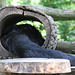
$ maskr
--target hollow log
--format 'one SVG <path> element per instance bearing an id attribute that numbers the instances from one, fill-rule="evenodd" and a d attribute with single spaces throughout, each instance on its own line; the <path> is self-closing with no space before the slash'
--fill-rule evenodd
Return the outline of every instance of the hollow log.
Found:
<path id="1" fill-rule="evenodd" d="M 31 8 L 32 7 L 24 6 L 7 6 L 9 7 L 4 7 L 0 9 L 0 36 L 2 36 L 4 29 L 5 29 L 11 26 L 12 25 L 13 25 L 20 21 L 25 20 L 36 21 L 41 22 L 44 26 L 46 30 L 46 39 L 43 45 L 41 46 L 43 47 L 53 49 L 55 49 L 57 42 L 57 28 L 55 23 L 52 17 L 48 16 L 45 14 L 41 12 Z"/>

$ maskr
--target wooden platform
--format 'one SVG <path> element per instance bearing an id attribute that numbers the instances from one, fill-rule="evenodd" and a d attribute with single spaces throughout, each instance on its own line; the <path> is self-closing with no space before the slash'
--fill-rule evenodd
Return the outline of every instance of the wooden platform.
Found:
<path id="1" fill-rule="evenodd" d="M 24 74 L 22 73 L 26 74 L 24 73 L 29 74 L 50 74 L 63 73 L 67 73 L 71 72 L 71 69 L 69 60 L 63 59 L 53 59 L 39 58 L 19 58 L 15 59 L 12 59 L 0 60 L 0 72 L 3 73 L 19 73 L 22 74 L 20 73 Z"/>

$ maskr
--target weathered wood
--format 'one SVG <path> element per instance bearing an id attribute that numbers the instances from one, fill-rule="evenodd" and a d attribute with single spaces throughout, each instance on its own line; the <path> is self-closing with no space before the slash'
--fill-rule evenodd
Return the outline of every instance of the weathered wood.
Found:
<path id="1" fill-rule="evenodd" d="M 53 17 L 54 20 L 60 20 L 58 21 L 63 20 L 63 21 L 66 20 L 75 20 L 75 10 L 71 10 L 61 9 L 56 9 L 43 6 L 33 5 L 26 5 L 36 9 L 41 11 L 48 15 Z"/>
<path id="2" fill-rule="evenodd" d="M 30 73 L 35 74 L 33 73 L 38 74 L 38 73 L 41 74 L 39 73 L 46 74 L 51 74 L 62 73 L 66 73 L 71 72 L 70 64 L 69 60 L 63 59 L 53 59 L 39 58 L 21 58 L 17 59 L 13 59 L 1 60 L 0 63 L 0 72 L 1 72 L 5 73 L 3 72 L 8 73 L 25 73 L 32 74 Z"/>
<path id="3" fill-rule="evenodd" d="M 59 50 L 66 53 L 75 54 L 75 41 L 71 42 L 67 41 L 57 41 L 56 51 L 57 50 Z"/>
<path id="4" fill-rule="evenodd" d="M 45 15 L 47 14 L 41 13 L 41 12 L 31 8 L 27 6 L 9 6 L 7 7 L 1 8 L 0 11 L 0 36 L 4 33 L 2 33 L 7 27 L 11 27 L 9 26 L 13 25 L 18 22 L 23 20 L 27 20 L 38 21 L 42 23 L 43 23 L 44 26 L 46 30 L 46 39 L 43 45 L 42 46 L 46 48 L 55 49 L 57 41 L 57 28 L 55 23 L 52 17 Z"/>

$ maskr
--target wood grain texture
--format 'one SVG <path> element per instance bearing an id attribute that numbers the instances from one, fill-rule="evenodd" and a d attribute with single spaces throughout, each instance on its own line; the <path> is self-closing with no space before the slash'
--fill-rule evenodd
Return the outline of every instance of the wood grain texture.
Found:
<path id="1" fill-rule="evenodd" d="M 73 20 L 75 20 L 75 10 L 60 9 L 52 8 L 44 6 L 34 5 L 26 5 L 36 9 L 41 11 L 48 15 L 53 17 L 55 19 L 53 20 L 60 21 Z"/>
<path id="2" fill-rule="evenodd" d="M 42 46 L 43 47 L 51 49 L 55 49 L 56 48 L 57 40 L 57 29 L 56 24 L 51 16 L 47 16 L 47 15 L 39 11 L 37 11 L 37 10 L 27 6 L 7 6 L 9 7 L 4 7 L 0 9 L 0 37 L 2 35 L 2 31 L 4 31 L 4 27 L 6 30 L 6 27 L 10 27 L 8 26 L 13 25 L 18 22 L 24 20 L 37 21 L 41 22 L 44 26 L 46 30 L 46 37 L 45 41 Z M 4 56 L 3 54 L 3 58 L 6 54 L 8 56 L 7 52 Z M 1 50 L 0 52 L 3 53 Z M 1 47 L 0 50 L 2 49 Z M 9 55 L 11 55 L 10 53 Z"/>
<path id="3" fill-rule="evenodd" d="M 19 58 L 17 59 L 11 59 L 1 60 L 0 63 L 0 72 L 16 73 L 28 73 L 32 74 L 30 73 L 35 74 L 33 73 L 38 74 L 38 73 L 41 74 L 39 73 L 45 74 L 49 74 L 62 73 L 66 73 L 71 72 L 70 64 L 69 60 L 63 59 L 54 59 L 40 58 Z"/>

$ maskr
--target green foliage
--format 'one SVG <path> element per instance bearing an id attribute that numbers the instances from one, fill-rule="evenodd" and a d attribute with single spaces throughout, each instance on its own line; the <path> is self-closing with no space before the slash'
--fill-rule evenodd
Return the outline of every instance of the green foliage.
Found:
<path id="1" fill-rule="evenodd" d="M 5 2 L 9 5 L 14 1 L 12 0 L 7 0 L 9 1 Z M 7 2 L 8 2 L 9 3 L 7 3 Z"/>
<path id="2" fill-rule="evenodd" d="M 58 39 L 61 40 L 70 41 L 74 41 L 75 39 L 75 22 L 73 21 L 57 21 L 56 24 L 57 22 L 58 32 Z"/>
<path id="3" fill-rule="evenodd" d="M 32 3 L 31 2 L 31 0 L 19 0 L 17 3 L 23 5 Z"/>
<path id="4" fill-rule="evenodd" d="M 73 3 L 73 0 L 2 0 L 4 1 L 2 2 L 7 1 L 6 4 L 8 4 L 8 5 L 13 3 L 14 5 L 16 3 L 20 5 L 40 5 L 54 8 L 63 9 L 75 9 L 75 3 Z M 73 21 L 56 21 L 58 29 L 58 40 L 62 40 L 71 41 L 75 41 L 75 22 Z M 19 23 L 28 23 L 34 25 L 41 33 L 42 31 L 42 35 L 45 37 L 46 36 L 46 32 L 43 26 L 42 28 L 43 25 L 40 23 L 36 22 L 32 21 L 34 22 L 28 21 L 24 21 L 26 22 L 22 21 Z"/>
<path id="5" fill-rule="evenodd" d="M 75 41 L 75 22 L 73 21 L 56 21 L 58 29 L 58 40 L 72 41 Z M 75 8 L 74 4 L 73 3 L 72 4 L 73 0 L 44 0 L 46 1 L 41 0 L 40 3 L 42 5 L 54 8 L 63 9 L 70 9 Z"/>
<path id="6" fill-rule="evenodd" d="M 49 7 L 62 9 L 66 7 L 67 5 L 67 8 L 70 4 L 71 6 L 72 0 L 47 0 L 43 1 L 45 0 L 40 0 L 40 4 L 44 6 L 48 6 Z"/>
<path id="7" fill-rule="evenodd" d="M 35 21 L 31 21 L 27 20 L 25 21 L 21 21 L 17 23 L 17 25 L 24 24 L 29 24 L 33 26 L 38 30 L 39 30 L 44 38 L 46 37 L 46 31 L 42 23 Z"/>
<path id="8" fill-rule="evenodd" d="M 34 5 L 36 5 L 34 4 L 38 5 L 40 1 L 40 0 L 35 1 L 37 0 L 20 0 L 16 3 L 23 5 L 31 5 L 29 4 Z"/>

